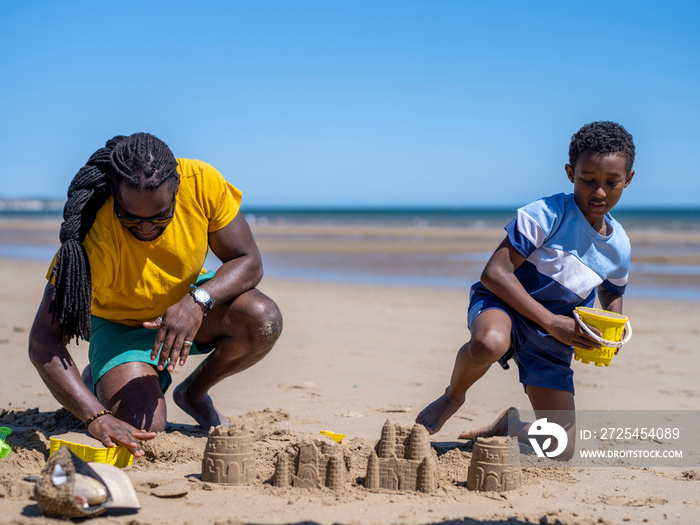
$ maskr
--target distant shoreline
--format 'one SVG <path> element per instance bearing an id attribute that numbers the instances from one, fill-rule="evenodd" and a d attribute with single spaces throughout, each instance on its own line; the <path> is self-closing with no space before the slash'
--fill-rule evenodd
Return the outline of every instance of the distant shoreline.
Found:
<path id="1" fill-rule="evenodd" d="M 486 261 L 505 235 L 502 223 L 480 223 L 473 225 L 433 225 L 422 222 L 402 223 L 353 223 L 270 221 L 252 221 L 251 227 L 263 257 L 266 277 L 295 280 L 436 287 L 467 290 L 478 279 Z M 666 229 L 640 227 L 627 229 L 633 248 L 629 294 L 647 297 L 685 299 L 700 301 L 700 229 Z M 0 219 L 0 258 L 18 260 L 50 261 L 59 245 L 58 235 L 61 219 L 57 217 L 28 220 L 4 217 Z M 206 262 L 206 268 L 215 269 L 220 263 L 211 255 Z"/>
<path id="2" fill-rule="evenodd" d="M 514 216 L 519 205 L 471 206 L 432 205 L 420 206 L 383 205 L 352 206 L 325 206 L 321 205 L 301 206 L 268 206 L 248 205 L 244 203 L 241 210 L 246 216 L 264 217 L 272 221 L 278 220 L 301 221 L 325 220 L 346 222 L 351 221 L 386 221 L 395 222 L 420 220 L 444 222 L 459 222 L 503 220 Z M 682 206 L 678 207 L 630 206 L 621 205 L 613 211 L 613 216 L 622 221 L 688 221 L 695 224 L 700 228 L 700 207 Z M 60 218 L 66 199 L 0 199 L 0 220 L 7 218 L 17 219 Z"/>

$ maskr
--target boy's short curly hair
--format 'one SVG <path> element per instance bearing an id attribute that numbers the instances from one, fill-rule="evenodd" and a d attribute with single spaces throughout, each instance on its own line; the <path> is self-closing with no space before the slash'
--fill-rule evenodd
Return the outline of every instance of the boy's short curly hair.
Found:
<path id="1" fill-rule="evenodd" d="M 631 172 L 635 156 L 635 148 L 632 135 L 621 125 L 610 121 L 597 121 L 585 125 L 571 137 L 569 152 L 569 164 L 574 170 L 579 155 L 590 150 L 603 155 L 619 153 L 625 156 L 627 174 Z"/>

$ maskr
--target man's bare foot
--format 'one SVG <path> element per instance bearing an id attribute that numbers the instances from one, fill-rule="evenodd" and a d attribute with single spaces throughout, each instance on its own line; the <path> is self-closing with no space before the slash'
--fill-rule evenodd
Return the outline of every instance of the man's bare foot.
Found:
<path id="1" fill-rule="evenodd" d="M 474 430 L 462 432 L 457 438 L 460 439 L 474 440 L 478 437 L 507 436 L 508 434 L 509 413 L 520 422 L 518 409 L 511 407 L 505 410 L 497 419 L 488 425 Z"/>
<path id="2" fill-rule="evenodd" d="M 465 400 L 465 395 L 460 398 L 455 398 L 448 387 L 443 395 L 429 405 L 420 412 L 415 421 L 419 424 L 424 426 L 430 435 L 440 431 L 445 422 L 462 406 Z"/>
<path id="3" fill-rule="evenodd" d="M 225 416 L 216 409 L 210 396 L 206 395 L 199 399 L 195 399 L 188 394 L 189 382 L 187 378 L 184 382 L 177 386 L 173 392 L 173 398 L 176 404 L 196 421 L 203 430 L 207 431 L 213 426 L 220 426 L 229 427 L 230 423 Z"/>

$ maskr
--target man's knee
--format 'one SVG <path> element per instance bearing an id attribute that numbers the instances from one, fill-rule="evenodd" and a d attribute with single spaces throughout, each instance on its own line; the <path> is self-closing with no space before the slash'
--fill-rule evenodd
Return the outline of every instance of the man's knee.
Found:
<path id="1" fill-rule="evenodd" d="M 283 323 L 281 311 L 275 302 L 260 292 L 258 292 L 247 298 L 246 311 L 246 316 L 250 337 L 257 343 L 268 350 L 270 349 L 281 335 Z"/>
<path id="2" fill-rule="evenodd" d="M 259 302 L 256 306 L 256 317 L 258 324 L 259 335 L 263 343 L 272 347 L 280 336 L 282 331 L 283 322 L 281 312 L 276 304 L 270 299 L 265 296 L 265 300 Z"/>
<path id="3" fill-rule="evenodd" d="M 105 373 L 98 381 L 96 385 L 96 395 L 106 408 L 112 411 L 117 418 L 130 424 L 137 429 L 156 432 L 163 431 L 167 423 L 165 400 L 160 385 L 160 380 L 157 374 L 149 363 L 137 362 L 129 362 L 121 364 Z"/>
<path id="4" fill-rule="evenodd" d="M 120 403 L 111 409 L 117 418 L 128 423 L 137 429 L 152 432 L 161 432 L 165 430 L 167 423 L 166 411 L 164 401 L 159 400 L 155 406 L 148 406 L 144 408 L 143 403 L 139 404 Z"/>
<path id="5" fill-rule="evenodd" d="M 89 390 L 92 391 L 94 390 L 94 385 L 93 380 L 92 369 L 89 363 L 83 370 L 81 376 L 82 381 Z"/>

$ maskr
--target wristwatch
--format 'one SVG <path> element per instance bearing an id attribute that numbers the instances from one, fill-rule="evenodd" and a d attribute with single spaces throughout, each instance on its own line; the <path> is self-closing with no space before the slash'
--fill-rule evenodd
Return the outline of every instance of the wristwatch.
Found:
<path id="1" fill-rule="evenodd" d="M 193 296 L 194 301 L 204 307 L 204 315 L 206 316 L 209 310 L 211 310 L 213 306 L 213 302 L 209 293 L 206 289 L 196 287 L 194 284 L 189 286 L 193 289 L 188 293 Z"/>

